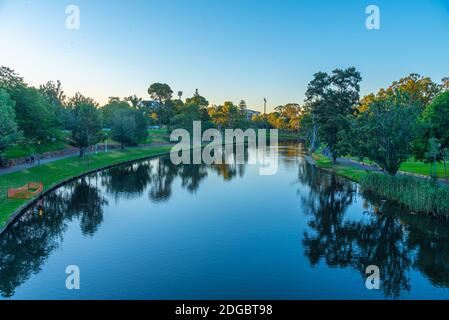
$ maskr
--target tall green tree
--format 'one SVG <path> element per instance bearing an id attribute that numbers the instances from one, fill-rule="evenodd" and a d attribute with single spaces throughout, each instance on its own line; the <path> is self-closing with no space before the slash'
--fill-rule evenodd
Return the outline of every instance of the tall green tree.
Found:
<path id="1" fill-rule="evenodd" d="M 362 154 L 363 156 L 367 155 L 370 159 L 374 161 L 382 168 L 391 175 L 395 175 L 399 169 L 400 165 L 412 155 L 412 143 L 416 137 L 418 126 L 418 119 L 420 112 L 421 105 L 416 99 L 409 97 L 407 93 L 397 91 L 392 94 L 376 98 L 369 106 L 367 111 L 362 113 L 356 120 L 359 122 L 358 127 L 365 143 L 364 147 L 367 154 Z"/>
<path id="2" fill-rule="evenodd" d="M 362 79 L 360 73 L 353 67 L 345 69 L 334 69 L 330 75 L 324 72 L 319 72 L 314 75 L 314 79 L 309 83 L 306 93 L 306 102 L 309 107 L 310 111 L 314 116 L 320 128 L 319 133 L 323 142 L 327 144 L 334 162 L 340 153 L 338 141 L 339 132 L 347 125 L 346 117 L 354 112 L 359 100 L 360 83 Z"/>
<path id="3" fill-rule="evenodd" d="M 124 111 L 128 112 L 131 108 L 128 102 L 124 100 L 120 100 L 119 98 L 115 97 L 110 97 L 108 103 L 102 107 L 100 109 L 102 113 L 103 117 L 103 123 L 105 127 L 110 128 L 112 127 L 113 123 L 114 117 L 118 111 Z"/>
<path id="4" fill-rule="evenodd" d="M 429 147 L 428 151 L 425 154 L 426 159 L 430 164 L 431 162 L 431 167 L 430 176 L 434 179 L 436 179 L 437 175 L 437 165 L 438 159 L 440 156 L 440 144 L 439 144 L 437 139 L 433 137 L 429 139 L 429 144 L 428 142 Z"/>
<path id="5" fill-rule="evenodd" d="M 69 99 L 67 107 L 70 113 L 69 128 L 71 132 L 71 144 L 80 149 L 80 157 L 84 156 L 86 148 L 99 142 L 103 138 L 102 129 L 102 115 L 97 103 L 92 99 L 84 96 L 76 92 L 75 96 Z"/>
<path id="6" fill-rule="evenodd" d="M 418 102 L 422 109 L 426 107 L 429 103 L 430 104 L 434 97 L 439 94 L 441 89 L 439 85 L 431 80 L 429 77 L 424 77 L 416 73 L 411 74 L 402 78 L 398 81 L 393 82 L 392 85 L 385 90 L 384 94 L 388 94 L 390 95 L 397 91 L 400 91 L 408 95 L 409 98 Z"/>
<path id="7" fill-rule="evenodd" d="M 195 105 L 199 107 L 200 116 L 200 120 L 204 122 L 205 123 L 209 121 L 210 121 L 209 113 L 208 112 L 207 107 L 209 106 L 209 102 L 205 97 L 200 95 L 198 91 L 198 89 L 196 89 L 194 96 L 191 98 L 187 98 L 186 101 L 186 105 Z"/>
<path id="8" fill-rule="evenodd" d="M 17 143 L 19 138 L 21 137 L 21 133 L 18 128 L 16 121 L 15 113 L 14 108 L 14 101 L 10 100 L 10 98 L 6 90 L 0 88 L 0 167 L 4 165 L 3 156 L 5 151 L 9 146 Z"/>
<path id="9" fill-rule="evenodd" d="M 56 115 L 56 120 L 59 126 L 65 129 L 67 128 L 67 124 L 68 118 L 67 109 L 65 108 L 66 96 L 62 88 L 62 83 L 58 80 L 55 82 L 49 81 L 43 85 L 39 85 L 39 91 L 47 101 L 52 107 Z"/>
<path id="10" fill-rule="evenodd" d="M 152 99 L 157 100 L 158 102 L 162 104 L 172 98 L 173 92 L 169 85 L 164 83 L 154 83 L 149 87 L 148 92 Z"/>
<path id="11" fill-rule="evenodd" d="M 150 97 L 158 102 L 156 109 L 153 111 L 157 114 L 158 120 L 160 125 L 165 124 L 169 124 L 170 117 L 173 111 L 173 104 L 169 103 L 172 98 L 173 92 L 169 85 L 164 83 L 154 83 L 148 88 L 148 93 Z"/>
<path id="12" fill-rule="evenodd" d="M 121 144 L 121 149 L 123 150 L 125 146 L 137 145 L 141 142 L 146 138 L 148 134 L 147 127 L 147 123 L 145 118 L 142 113 L 136 110 L 129 107 L 126 109 L 118 109 L 113 112 L 111 118 L 111 130 L 112 138 Z"/>
<path id="13" fill-rule="evenodd" d="M 302 114 L 302 108 L 299 104 L 295 103 L 288 103 L 287 105 L 281 106 L 276 107 L 275 109 L 280 115 L 284 123 L 281 129 L 285 129 L 291 131 L 296 131 L 296 133 L 299 129 L 299 121 Z"/>
<path id="14" fill-rule="evenodd" d="M 441 143 L 443 147 L 449 147 L 449 91 L 446 91 L 435 97 L 433 101 L 426 109 L 423 114 L 423 119 L 430 124 L 429 137 L 435 137 Z"/>
<path id="15" fill-rule="evenodd" d="M 204 97 L 199 94 L 198 89 L 195 92 L 195 93 L 192 98 L 187 98 L 186 100 L 186 104 L 192 104 L 196 105 L 201 108 L 207 108 L 209 104 L 208 100 Z"/>
<path id="16" fill-rule="evenodd" d="M 66 96 L 62 88 L 62 84 L 59 80 L 55 81 L 57 82 L 49 81 L 43 85 L 39 85 L 39 90 L 41 93 L 47 100 L 51 104 L 55 107 L 61 107 L 65 104 Z"/>
<path id="17" fill-rule="evenodd" d="M 28 142 L 41 143 L 45 141 L 49 141 L 56 137 L 58 134 L 57 130 L 58 126 L 56 110 L 37 89 L 30 87 L 18 87 L 12 97 L 15 101 L 15 110 L 17 122 L 24 135 Z"/>
<path id="18" fill-rule="evenodd" d="M 18 75 L 15 71 L 5 66 L 0 66 L 0 88 L 1 88 L 5 89 L 8 93 L 8 94 L 12 95 L 12 92 L 17 89 L 25 86 L 25 84 L 22 77 Z"/>

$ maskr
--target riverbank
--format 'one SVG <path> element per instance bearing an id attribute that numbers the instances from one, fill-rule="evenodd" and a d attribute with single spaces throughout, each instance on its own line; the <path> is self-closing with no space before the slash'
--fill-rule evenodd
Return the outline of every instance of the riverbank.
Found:
<path id="1" fill-rule="evenodd" d="M 313 154 L 313 156 L 308 156 L 310 164 L 310 159 L 312 159 L 314 165 L 321 169 L 338 174 L 339 175 L 356 182 L 360 183 L 365 176 L 366 178 L 369 167 L 363 169 L 352 166 L 341 164 L 332 164 L 332 160 L 320 154 Z"/>
<path id="2" fill-rule="evenodd" d="M 347 161 L 337 161 L 337 164 L 332 164 L 332 160 L 320 154 L 313 154 L 313 156 L 307 156 L 308 162 L 323 170 L 331 172 L 356 182 L 360 184 L 362 190 L 370 192 L 380 197 L 393 200 L 405 206 L 413 212 L 418 213 L 437 216 L 449 217 L 449 189 L 446 185 L 448 181 L 434 181 L 425 176 L 419 176 L 414 174 L 404 173 L 400 173 L 393 177 L 379 170 L 376 166 L 359 163 L 351 163 Z"/>
<path id="3" fill-rule="evenodd" d="M 127 149 L 123 151 L 112 151 L 105 153 L 91 154 L 83 158 L 76 156 L 54 161 L 30 168 L 0 176 L 0 234 L 6 226 L 13 221 L 17 213 L 19 212 L 30 203 L 34 202 L 37 198 L 31 199 L 7 199 L 7 189 L 20 187 L 30 182 L 42 182 L 44 185 L 44 191 L 39 197 L 44 195 L 47 191 L 51 190 L 55 187 L 72 179 L 95 171 L 104 169 L 111 166 L 120 165 L 127 162 L 168 154 L 171 150 L 171 146 L 154 146 L 152 147 Z"/>
<path id="4" fill-rule="evenodd" d="M 47 159 L 48 162 L 43 163 L 39 166 L 30 167 L 9 173 L 0 176 L 0 234 L 12 223 L 23 210 L 50 191 L 72 180 L 84 175 L 111 167 L 162 155 L 169 153 L 173 145 L 154 145 L 152 146 L 142 146 L 125 149 L 124 151 L 118 150 L 96 153 L 89 153 L 83 159 L 76 155 L 59 159 Z M 7 199 L 7 189 L 21 187 L 31 182 L 42 182 L 44 186 L 43 192 L 37 196 L 31 199 Z"/>

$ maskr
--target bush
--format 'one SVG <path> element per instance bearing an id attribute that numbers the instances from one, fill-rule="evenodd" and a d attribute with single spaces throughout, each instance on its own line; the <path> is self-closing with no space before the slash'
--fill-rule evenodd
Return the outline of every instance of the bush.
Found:
<path id="1" fill-rule="evenodd" d="M 406 206 L 411 210 L 421 213 L 431 213 L 439 215 L 449 216 L 449 187 L 439 185 L 435 182 L 430 180 L 421 180 L 413 177 L 405 176 L 391 176 L 373 173 L 370 173 L 361 179 L 360 183 L 363 190 L 372 192 L 376 195 L 397 201 Z"/>

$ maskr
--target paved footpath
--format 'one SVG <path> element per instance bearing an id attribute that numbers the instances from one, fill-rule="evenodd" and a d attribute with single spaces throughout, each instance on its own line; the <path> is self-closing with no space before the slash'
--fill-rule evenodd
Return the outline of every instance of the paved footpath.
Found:
<path id="1" fill-rule="evenodd" d="M 37 161 L 36 159 L 34 164 L 28 163 L 26 163 L 6 168 L 0 168 L 0 176 L 15 172 L 24 170 L 38 166 L 38 159 Z M 73 152 L 75 153 L 65 155 L 63 156 L 53 157 L 42 159 L 40 160 L 40 164 L 43 164 L 48 163 L 67 158 L 72 157 L 78 154 L 78 152 Z"/>
<path id="2" fill-rule="evenodd" d="M 343 158 L 337 158 L 337 164 L 354 167 L 359 169 L 377 172 L 380 173 L 386 173 L 376 165 L 371 165 L 359 162 L 351 159 Z M 431 178 L 428 176 L 413 173 L 401 171 L 398 172 L 399 175 L 403 175 L 415 177 L 420 179 L 427 180 Z M 449 185 L 449 180 L 440 178 L 436 179 L 440 185 Z"/>
<path id="3" fill-rule="evenodd" d="M 0 177 L 7 174 L 24 170 L 38 166 L 38 160 L 36 160 L 34 164 L 26 163 L 6 168 L 0 168 Z M 75 151 L 75 152 L 61 156 L 52 157 L 40 159 L 40 165 L 72 157 L 79 155 L 79 151 Z M 168 143 L 154 143 L 150 145 L 143 145 L 135 147 L 129 147 L 126 149 L 141 148 L 157 147 L 168 146 L 172 145 Z M 85 153 L 85 155 L 93 154 L 97 153 L 94 151 L 90 151 Z M 114 148 L 109 151 L 118 150 L 119 149 Z M 105 151 L 97 151 L 100 153 Z"/>

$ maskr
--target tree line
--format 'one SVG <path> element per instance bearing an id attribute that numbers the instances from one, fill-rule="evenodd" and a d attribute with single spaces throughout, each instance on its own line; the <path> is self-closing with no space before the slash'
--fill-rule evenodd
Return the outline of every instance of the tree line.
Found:
<path id="1" fill-rule="evenodd" d="M 60 81 L 50 81 L 36 88 L 25 83 L 22 77 L 9 67 L 0 66 L 0 160 L 2 165 L 5 149 L 19 142 L 30 145 L 38 151 L 40 146 L 52 141 L 63 141 L 65 132 L 69 134 L 69 141 L 72 146 L 79 148 L 80 156 L 84 156 L 86 149 L 110 137 L 120 143 L 121 147 L 136 145 L 146 140 L 149 125 L 171 128 L 182 128 L 191 130 L 193 121 L 202 121 L 202 129 L 215 128 L 274 128 L 297 131 L 301 109 L 298 104 L 289 104 L 277 107 L 274 113 L 249 116 L 246 101 L 242 100 L 236 105 L 228 100 L 221 105 L 209 105 L 208 100 L 196 91 L 193 96 L 183 101 L 180 96 L 174 99 L 173 91 L 167 83 L 154 83 L 149 86 L 148 93 L 150 99 L 146 100 L 135 95 L 123 98 L 111 97 L 105 105 L 101 106 L 93 99 L 78 93 L 71 97 L 66 97 Z M 104 129 L 110 129 L 110 135 Z"/>
<path id="2" fill-rule="evenodd" d="M 302 135 L 306 140 L 311 152 L 316 151 L 319 146 L 323 147 L 335 162 L 338 157 L 352 155 L 360 159 L 369 158 L 391 175 L 395 175 L 402 163 L 413 157 L 418 160 L 435 164 L 439 161 L 446 163 L 449 157 L 449 78 L 443 78 L 441 83 L 435 83 L 429 78 L 413 73 L 392 83 L 389 87 L 360 98 L 360 84 L 362 80 L 361 74 L 353 67 L 345 69 L 335 69 L 331 73 L 317 72 L 307 88 L 305 101 L 299 127 Z"/>

